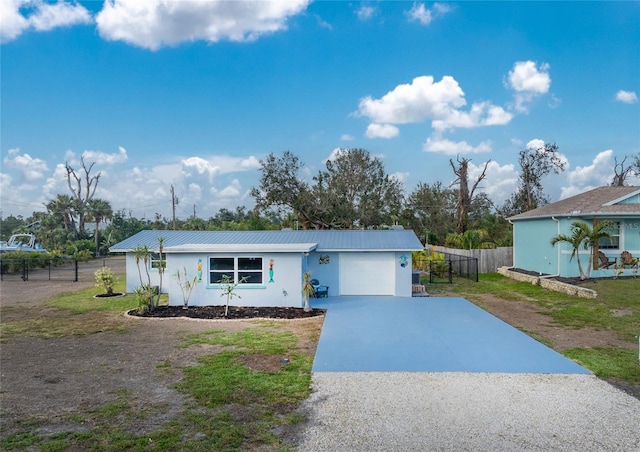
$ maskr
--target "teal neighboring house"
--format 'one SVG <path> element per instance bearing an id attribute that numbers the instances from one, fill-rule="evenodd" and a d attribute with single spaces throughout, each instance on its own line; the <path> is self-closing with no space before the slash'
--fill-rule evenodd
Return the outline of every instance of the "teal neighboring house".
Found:
<path id="1" fill-rule="evenodd" d="M 578 195 L 508 218 L 513 225 L 513 257 L 514 267 L 537 272 L 541 274 L 568 277 L 579 277 L 579 272 L 576 258 L 571 259 L 573 248 L 569 244 L 561 242 L 552 247 L 551 239 L 558 234 L 571 235 L 571 223 L 582 220 L 591 227 L 596 223 L 607 219 L 613 223 L 607 230 L 611 236 L 600 241 L 592 266 L 591 277 L 611 277 L 620 269 L 623 275 L 639 274 L 637 266 L 623 265 L 623 257 L 640 258 L 640 187 L 635 186 L 615 187 L 606 186 L 597 188 Z M 580 249 L 580 258 L 582 265 L 586 269 L 590 250 Z M 603 253 L 606 259 L 598 258 L 598 251 Z"/>

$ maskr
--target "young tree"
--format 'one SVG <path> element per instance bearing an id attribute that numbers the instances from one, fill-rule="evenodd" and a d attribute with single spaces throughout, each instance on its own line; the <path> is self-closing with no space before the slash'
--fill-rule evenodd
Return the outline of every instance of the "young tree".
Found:
<path id="1" fill-rule="evenodd" d="M 531 210 L 548 203 L 548 197 L 544 195 L 542 183 L 542 178 L 552 172 L 558 174 L 564 170 L 566 166 L 566 162 L 559 153 L 557 145 L 545 143 L 543 147 L 539 148 L 530 148 L 520 151 L 519 156 L 519 163 L 521 170 L 519 177 L 519 184 L 516 192 L 507 201 L 501 210 L 507 215 L 512 215 Z"/>
<path id="2" fill-rule="evenodd" d="M 102 172 L 98 172 L 96 175 L 90 176 L 95 162 L 87 167 L 83 157 L 81 157 L 82 174 L 78 174 L 74 168 L 67 162 L 65 162 L 66 176 L 69 188 L 75 198 L 78 218 L 78 233 L 84 234 L 85 217 L 87 213 L 88 204 L 94 195 Z"/>
<path id="3" fill-rule="evenodd" d="M 222 279 L 218 282 L 221 286 L 222 291 L 221 296 L 226 296 L 225 310 L 224 315 L 226 318 L 228 315 L 228 309 L 230 302 L 234 297 L 241 298 L 241 296 L 235 292 L 238 285 L 246 281 L 246 277 L 240 278 L 238 282 L 235 282 L 232 278 L 225 274 L 222 274 Z"/>
<path id="4" fill-rule="evenodd" d="M 314 294 L 315 290 L 311 282 L 311 273 L 306 271 L 303 275 L 303 283 L 302 290 L 304 301 L 304 311 L 309 312 L 312 310 L 310 306 L 309 299 Z"/>
<path id="5" fill-rule="evenodd" d="M 187 309 L 190 297 L 193 290 L 196 285 L 199 281 L 199 279 L 197 275 L 190 279 L 188 278 L 187 273 L 186 267 L 183 267 L 182 275 L 179 269 L 174 276 L 178 284 L 181 289 L 183 297 L 183 309 Z"/>
<path id="6" fill-rule="evenodd" d="M 463 234 L 468 228 L 468 217 L 475 191 L 480 183 L 486 176 L 486 170 L 491 160 L 487 161 L 484 166 L 483 171 L 474 183 L 471 189 L 469 189 L 468 170 L 468 165 L 471 160 L 466 158 L 457 158 L 458 165 L 456 166 L 450 158 L 450 164 L 457 178 L 454 182 L 458 184 L 458 198 L 456 206 L 456 233 Z"/>

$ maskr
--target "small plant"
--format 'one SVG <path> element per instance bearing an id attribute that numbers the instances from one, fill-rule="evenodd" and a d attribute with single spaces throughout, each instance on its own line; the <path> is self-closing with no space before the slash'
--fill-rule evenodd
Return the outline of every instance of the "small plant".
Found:
<path id="1" fill-rule="evenodd" d="M 149 311 L 150 307 L 150 299 L 149 290 L 143 286 L 141 286 L 134 289 L 134 297 L 138 305 L 137 310 L 138 313 L 143 314 Z"/>
<path id="2" fill-rule="evenodd" d="M 112 272 L 110 268 L 105 266 L 97 270 L 94 274 L 96 286 L 103 288 L 107 296 L 113 296 L 114 277 Z"/>
<path id="3" fill-rule="evenodd" d="M 245 277 L 241 278 L 237 283 L 231 278 L 227 275 L 223 275 L 219 283 L 222 287 L 222 292 L 221 296 L 226 296 L 226 301 L 224 317 L 228 316 L 228 309 L 230 301 L 234 297 L 241 298 L 235 291 L 238 285 L 244 282 L 247 278 Z"/>
<path id="4" fill-rule="evenodd" d="M 310 281 L 311 281 L 311 272 L 305 272 L 303 276 L 303 283 L 302 290 L 304 297 L 305 304 L 304 307 L 304 311 L 307 312 L 312 311 L 309 303 L 309 298 L 313 295 L 315 290 L 313 286 Z"/>
<path id="5" fill-rule="evenodd" d="M 182 273 L 178 270 L 175 275 L 176 280 L 182 291 L 183 301 L 183 309 L 187 309 L 189 300 L 194 287 L 199 282 L 199 278 L 196 274 L 192 279 L 188 279 L 187 275 L 187 271 L 185 267 L 183 267 L 183 271 Z"/>
<path id="6" fill-rule="evenodd" d="M 152 310 L 159 305 L 162 289 L 163 275 L 166 268 L 166 262 L 163 258 L 164 237 L 158 237 L 158 252 L 159 258 L 153 267 L 158 269 L 159 281 L 159 285 L 156 289 L 152 289 L 151 282 L 151 276 L 149 272 L 150 263 L 153 253 L 147 245 L 135 247 L 133 251 L 136 265 L 140 279 L 141 287 L 149 296 L 149 305 L 148 309 Z M 145 277 L 144 279 L 140 267 L 142 262 L 145 272 Z"/>

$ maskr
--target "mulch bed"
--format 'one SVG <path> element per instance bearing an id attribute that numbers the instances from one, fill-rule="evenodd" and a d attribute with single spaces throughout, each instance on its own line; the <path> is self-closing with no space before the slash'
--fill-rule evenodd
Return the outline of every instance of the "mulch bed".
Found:
<path id="1" fill-rule="evenodd" d="M 190 306 L 185 309 L 181 306 L 160 306 L 151 311 L 140 314 L 135 309 L 128 312 L 129 315 L 148 318 L 170 318 L 183 317 L 199 319 L 252 319 L 259 318 L 282 319 L 296 319 L 309 318 L 324 315 L 326 311 L 325 309 L 313 309 L 307 312 L 302 308 L 286 307 L 245 307 L 229 306 L 228 311 L 228 315 L 224 317 L 225 306 L 218 305 L 214 306 Z"/>

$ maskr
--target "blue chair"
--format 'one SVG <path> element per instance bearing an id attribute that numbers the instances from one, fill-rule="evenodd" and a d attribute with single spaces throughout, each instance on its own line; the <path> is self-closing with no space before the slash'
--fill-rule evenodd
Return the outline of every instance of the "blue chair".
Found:
<path id="1" fill-rule="evenodd" d="M 316 298 L 324 297 L 327 298 L 328 296 L 328 292 L 329 288 L 328 286 L 320 285 L 319 281 L 316 279 L 311 279 L 310 282 L 314 289 L 313 297 Z"/>

